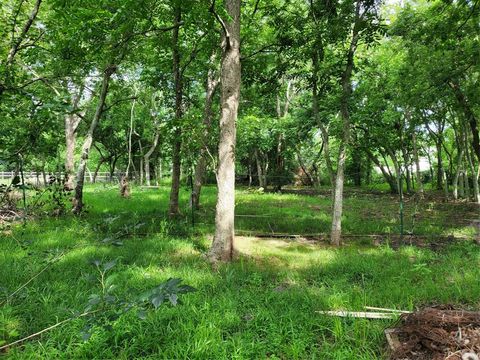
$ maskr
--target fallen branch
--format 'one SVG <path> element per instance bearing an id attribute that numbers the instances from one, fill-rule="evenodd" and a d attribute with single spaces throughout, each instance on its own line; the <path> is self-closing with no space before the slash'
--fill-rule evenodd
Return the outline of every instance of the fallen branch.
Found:
<path id="1" fill-rule="evenodd" d="M 0 301 L 0 306 L 2 305 L 24 288 L 30 283 L 44 272 L 54 263 L 62 257 L 64 256 L 64 252 L 62 254 L 55 258 L 51 261 L 39 272 L 33 276 L 26 282 L 23 284 L 12 293 L 5 298 L 1 303 Z"/>
<path id="2" fill-rule="evenodd" d="M 323 315 L 343 317 L 361 318 L 374 319 L 394 319 L 398 317 L 398 314 L 393 313 L 389 312 L 390 313 L 378 312 L 363 312 L 343 311 L 315 311 Z"/>
<path id="3" fill-rule="evenodd" d="M 40 335 L 46 332 L 64 324 L 72 320 L 90 315 L 99 311 L 101 310 L 95 310 L 93 311 L 85 312 L 77 316 L 71 317 L 61 321 L 42 330 L 23 338 L 15 341 L 6 345 L 0 347 L 0 352 L 1 350 L 5 350 L 8 348 L 18 344 L 35 337 Z"/>
<path id="4" fill-rule="evenodd" d="M 407 314 L 412 312 L 409 311 L 400 310 L 394 309 L 383 308 L 377 307 L 365 306 L 365 309 L 368 310 L 375 310 L 387 312 L 398 313 L 402 313 Z"/>

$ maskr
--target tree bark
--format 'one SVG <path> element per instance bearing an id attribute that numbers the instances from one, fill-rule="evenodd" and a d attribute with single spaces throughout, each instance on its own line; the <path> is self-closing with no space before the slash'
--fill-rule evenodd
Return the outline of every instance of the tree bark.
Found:
<path id="1" fill-rule="evenodd" d="M 155 133 L 153 143 L 149 150 L 147 152 L 144 157 L 144 164 L 145 174 L 146 184 L 147 186 L 151 186 L 150 162 L 150 158 L 153 153 L 158 145 L 159 140 L 160 136 L 160 131 L 158 128 Z"/>
<path id="2" fill-rule="evenodd" d="M 470 153 L 470 150 L 468 146 L 468 138 L 467 131 L 464 132 L 465 144 L 465 153 L 469 168 L 472 175 L 473 183 L 473 189 L 474 201 L 480 204 L 480 196 L 478 180 L 478 176 L 472 157 Z M 468 182 L 468 177 L 467 180 Z"/>
<path id="3" fill-rule="evenodd" d="M 350 123 L 349 102 L 352 90 L 351 79 L 354 63 L 354 57 L 358 42 L 359 33 L 358 28 L 358 23 L 360 11 L 360 1 L 357 1 L 356 8 L 355 21 L 352 32 L 352 36 L 347 56 L 347 63 L 342 78 L 342 95 L 340 103 L 340 111 L 343 123 L 343 132 L 339 147 L 339 151 L 337 167 L 337 172 L 335 180 L 335 188 L 333 206 L 333 210 L 331 234 L 331 244 L 339 247 L 341 240 L 341 221 L 343 205 L 344 171 L 346 156 L 346 147 L 350 140 Z"/>
<path id="4" fill-rule="evenodd" d="M 173 51 L 173 68 L 175 88 L 175 125 L 173 142 L 172 147 L 172 177 L 169 207 L 169 216 L 172 217 L 179 215 L 179 194 L 181 167 L 181 138 L 182 134 L 181 123 L 181 119 L 183 115 L 182 107 L 183 99 L 183 81 L 180 67 L 181 65 L 179 42 L 179 25 L 181 22 L 181 4 L 176 4 L 174 11 L 174 26 L 172 39 Z"/>
<path id="5" fill-rule="evenodd" d="M 74 189 L 74 157 L 76 141 L 76 134 L 81 118 L 77 115 L 75 113 L 78 109 L 79 102 L 83 94 L 84 84 L 82 84 L 79 89 L 77 93 L 73 96 L 72 103 L 72 112 L 65 117 L 65 136 L 66 144 L 65 167 L 65 177 L 64 184 L 65 190 L 70 191 Z"/>
<path id="6" fill-rule="evenodd" d="M 257 170 L 257 174 L 259 187 L 264 188 L 265 186 L 265 184 L 263 182 L 263 175 L 261 161 L 257 149 L 255 149 L 255 154 L 254 152 L 256 164 Z"/>
<path id="7" fill-rule="evenodd" d="M 439 139 L 436 141 L 437 157 L 437 177 L 436 186 L 437 190 L 442 190 L 443 188 L 443 171 L 442 150 L 442 145 Z"/>
<path id="8" fill-rule="evenodd" d="M 210 69 L 207 76 L 205 104 L 203 118 L 203 132 L 201 142 L 202 143 L 198 160 L 194 170 L 193 191 L 192 191 L 190 204 L 194 209 L 198 209 L 200 204 L 200 197 L 203 180 L 205 176 L 206 167 L 207 163 L 206 159 L 207 153 L 207 140 L 210 134 L 211 130 L 212 116 L 213 118 L 212 108 L 214 96 L 219 83 L 216 71 L 214 69 Z M 213 64 L 216 58 L 214 52 L 210 58 L 210 62 Z"/>
<path id="9" fill-rule="evenodd" d="M 89 153 L 92 145 L 94 132 L 98 125 L 102 114 L 108 90 L 109 82 L 112 75 L 116 69 L 116 65 L 109 65 L 104 71 L 99 99 L 94 116 L 91 123 L 83 144 L 80 162 L 78 168 L 76 178 L 75 193 L 72 212 L 75 214 L 81 214 L 83 207 L 83 192 L 85 172 L 87 164 Z"/>
<path id="10" fill-rule="evenodd" d="M 423 188 L 422 178 L 421 174 L 419 157 L 418 153 L 417 140 L 415 130 L 412 133 L 413 153 L 415 164 L 415 170 L 417 182 L 418 189 L 417 193 L 422 200 L 424 197 L 424 186 Z"/>
<path id="11" fill-rule="evenodd" d="M 459 179 L 458 192 L 459 198 L 463 198 L 465 197 L 464 186 L 464 179 L 463 162 L 462 165 L 462 170 L 460 170 Z"/>
<path id="12" fill-rule="evenodd" d="M 235 162 L 236 124 L 240 94 L 241 73 L 240 54 L 240 14 L 241 0 L 225 0 L 225 10 L 229 17 L 227 21 L 222 22 L 225 27 L 222 41 L 223 49 L 221 72 L 221 111 L 220 126 L 219 159 L 217 174 L 218 193 L 216 209 L 215 226 L 215 233 L 212 245 L 208 255 L 212 262 L 223 261 L 229 261 L 233 258 L 234 242 L 235 187 Z"/>
<path id="13" fill-rule="evenodd" d="M 318 95 L 318 79 L 319 63 L 321 59 L 318 53 L 318 49 L 314 49 L 312 56 L 313 73 L 312 74 L 312 110 L 315 121 L 319 127 L 321 134 L 324 146 L 324 153 L 323 153 L 326 165 L 332 188 L 335 186 L 335 175 L 332 164 L 330 156 L 329 143 L 329 138 L 327 130 L 325 126 L 322 122 L 319 115 Z M 323 49 L 320 52 L 323 58 Z"/>

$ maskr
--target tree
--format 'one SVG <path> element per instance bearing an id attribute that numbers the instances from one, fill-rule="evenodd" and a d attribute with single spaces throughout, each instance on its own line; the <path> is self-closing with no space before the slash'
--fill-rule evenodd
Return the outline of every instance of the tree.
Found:
<path id="1" fill-rule="evenodd" d="M 235 187 L 235 161 L 236 127 L 240 93 L 241 72 L 240 55 L 240 0 L 225 0 L 225 10 L 230 19 L 224 20 L 215 12 L 215 1 L 210 8 L 221 24 L 223 29 L 221 46 L 223 50 L 221 68 L 221 103 L 220 134 L 218 154 L 217 184 L 218 188 L 215 222 L 215 233 L 212 245 L 209 252 L 209 257 L 212 262 L 221 261 L 228 261 L 232 259 L 234 248 Z"/>

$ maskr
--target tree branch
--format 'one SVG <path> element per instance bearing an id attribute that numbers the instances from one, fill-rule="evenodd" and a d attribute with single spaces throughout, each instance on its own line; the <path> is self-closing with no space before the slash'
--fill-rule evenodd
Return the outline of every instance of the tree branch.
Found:
<path id="1" fill-rule="evenodd" d="M 221 18 L 215 10 L 215 0 L 213 0 L 209 10 L 213 14 L 216 19 L 220 24 L 225 34 L 226 44 L 226 49 L 229 49 L 231 46 L 230 38 L 230 34 L 226 25 L 222 18 Z"/>

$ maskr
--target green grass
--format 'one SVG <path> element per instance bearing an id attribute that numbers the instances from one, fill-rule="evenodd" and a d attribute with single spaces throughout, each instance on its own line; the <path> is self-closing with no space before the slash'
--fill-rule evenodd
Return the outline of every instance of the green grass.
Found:
<path id="1" fill-rule="evenodd" d="M 361 239 L 337 249 L 307 240 L 268 239 L 237 237 L 237 246 L 241 255 L 235 262 L 213 270 L 203 256 L 209 245 L 209 235 L 213 229 L 215 188 L 207 187 L 202 196 L 204 207 L 195 215 L 196 227 L 192 229 L 186 189 L 181 191 L 182 217 L 174 222 L 167 221 L 168 189 L 134 190 L 131 199 L 119 199 L 116 187 L 88 187 L 86 194 L 88 213 L 79 218 L 70 216 L 32 221 L 3 232 L 0 236 L 0 301 L 43 269 L 50 259 L 61 256 L 22 290 L 0 307 L 0 343 L 10 342 L 40 330 L 85 309 L 89 295 L 100 292 L 91 259 L 120 260 L 111 271 L 115 275 L 116 297 L 133 301 L 141 293 L 174 276 L 199 290 L 194 293 L 181 295 L 183 304 L 177 306 L 163 305 L 156 310 L 149 310 L 144 321 L 133 310 L 122 315 L 118 319 L 96 324 L 89 340 L 83 341 L 80 333 L 89 319 L 76 319 L 8 351 L 4 356 L 13 359 L 264 359 L 381 359 L 384 355 L 385 343 L 383 330 L 395 321 L 332 318 L 319 315 L 314 311 L 338 309 L 361 310 L 366 305 L 410 310 L 426 304 L 451 303 L 470 308 L 480 308 L 480 250 L 470 241 L 452 245 L 438 251 L 409 247 L 393 250 L 387 246 L 373 247 Z M 245 232 L 278 232 L 294 234 L 328 232 L 331 203 L 328 196 L 258 194 L 242 188 L 237 194 L 237 214 L 269 216 L 265 217 L 236 217 L 236 228 Z M 394 197 L 349 191 L 345 206 L 344 230 L 352 234 L 393 233 L 398 231 L 398 205 Z M 429 200 L 417 208 L 420 215 L 415 232 L 433 236 L 455 233 L 471 236 L 472 231 L 463 220 L 474 216 L 476 210 L 464 204 L 445 204 Z M 413 199 L 406 204 L 406 219 L 414 210 Z M 112 246 L 112 241 L 121 242 L 121 246 Z"/>

